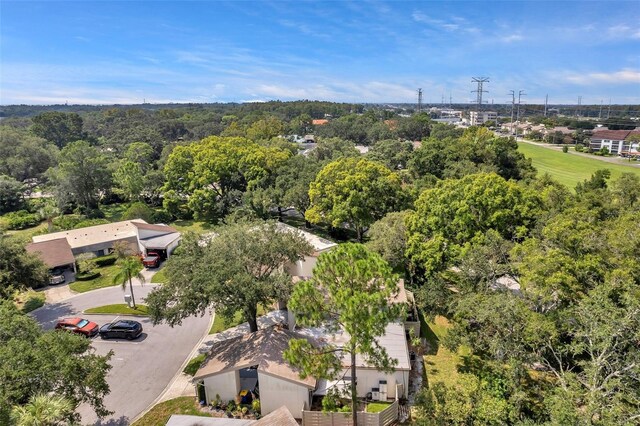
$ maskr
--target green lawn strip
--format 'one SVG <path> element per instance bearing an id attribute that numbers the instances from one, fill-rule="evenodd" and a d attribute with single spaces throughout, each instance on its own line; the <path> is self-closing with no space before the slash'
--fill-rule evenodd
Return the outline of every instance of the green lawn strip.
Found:
<path id="1" fill-rule="evenodd" d="M 640 176 L 640 167 L 629 166 L 611 163 L 562 152 L 563 151 L 551 149 L 546 147 L 524 142 L 518 143 L 518 150 L 523 153 L 526 157 L 531 158 L 533 165 L 538 171 L 539 176 L 547 173 L 560 182 L 573 190 L 577 183 L 590 178 L 595 171 L 601 169 L 609 169 L 611 172 L 611 180 L 616 180 L 622 173 L 634 173 Z"/>
<path id="2" fill-rule="evenodd" d="M 366 412 L 371 413 L 378 413 L 384 410 L 389 407 L 392 403 L 384 402 L 372 402 L 367 404 L 366 408 Z"/>
<path id="3" fill-rule="evenodd" d="M 165 270 L 163 269 L 161 269 L 153 275 L 151 279 L 151 283 L 163 283 L 166 281 Z"/>
<path id="4" fill-rule="evenodd" d="M 114 285 L 112 282 L 113 278 L 117 273 L 119 266 L 116 264 L 94 269 L 95 271 L 99 271 L 101 275 L 93 280 L 81 281 L 76 281 L 70 284 L 69 287 L 72 291 L 80 293 L 106 287 L 110 287 Z"/>
<path id="5" fill-rule="evenodd" d="M 195 397 L 190 396 L 186 397 L 180 397 L 163 402 L 156 405 L 142 417 L 130 426 L 152 426 L 165 425 L 173 414 L 192 415 L 204 417 L 212 417 L 210 414 L 200 411 L 195 399 Z"/>
<path id="6" fill-rule="evenodd" d="M 116 304 L 106 305 L 85 310 L 84 313 L 89 314 L 116 314 L 129 315 L 148 316 L 148 307 L 145 305 L 137 304 L 135 309 L 131 308 L 126 304 Z"/>
<path id="7" fill-rule="evenodd" d="M 104 214 L 106 219 L 112 222 L 117 222 L 123 220 L 121 219 L 123 212 L 130 206 L 126 203 L 115 203 L 117 204 L 100 205 L 100 209 Z"/>
<path id="8" fill-rule="evenodd" d="M 11 236 L 13 238 L 18 239 L 25 243 L 31 242 L 31 240 L 34 235 L 38 235 L 46 233 L 48 224 L 44 221 L 38 225 L 34 227 L 28 228 L 21 230 L 7 230 L 6 234 Z M 0 229 L 4 228 L 4 219 L 0 216 Z"/>
<path id="9" fill-rule="evenodd" d="M 233 321 L 227 322 L 219 315 L 215 315 L 213 323 L 209 332 L 209 334 L 213 334 L 218 333 L 241 324 L 245 321 L 241 312 L 236 312 Z M 265 315 L 266 311 L 263 307 L 259 305 L 257 311 L 257 315 L 260 316 Z"/>
<path id="10" fill-rule="evenodd" d="M 186 375 L 194 376 L 200 367 L 202 363 L 205 359 L 206 358 L 206 354 L 201 354 L 191 359 L 188 363 L 183 370 L 183 373 L 188 374 Z"/>
<path id="11" fill-rule="evenodd" d="M 458 366 L 462 364 L 463 360 L 463 356 L 468 356 L 470 351 L 466 348 L 462 348 L 456 353 L 452 352 L 439 343 L 446 334 L 451 325 L 447 319 L 438 315 L 433 322 L 424 322 L 421 328 L 423 337 L 425 337 L 430 346 L 430 350 L 424 356 L 424 365 L 427 378 L 428 384 L 432 384 L 436 382 L 441 382 L 448 386 L 455 385 L 459 378 Z M 423 327 L 425 323 L 428 327 Z"/>
<path id="12" fill-rule="evenodd" d="M 209 231 L 214 225 L 208 222 L 197 221 L 193 220 L 179 220 L 169 223 L 169 225 L 181 232 L 188 231 L 192 231 L 201 234 Z"/>

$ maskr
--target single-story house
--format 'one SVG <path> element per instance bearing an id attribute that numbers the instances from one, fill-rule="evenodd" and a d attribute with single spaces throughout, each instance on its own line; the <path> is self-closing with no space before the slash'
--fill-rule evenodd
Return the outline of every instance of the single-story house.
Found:
<path id="1" fill-rule="evenodd" d="M 41 242 L 34 242 L 27 244 L 26 249 L 27 252 L 38 255 L 42 260 L 50 269 L 57 268 L 71 269 L 76 272 L 75 258 L 71 250 L 71 248 L 66 238 L 62 237 Z"/>
<path id="2" fill-rule="evenodd" d="M 128 243 L 133 251 L 146 255 L 148 251 L 156 251 L 163 257 L 168 257 L 179 244 L 181 234 L 175 229 L 169 226 L 149 224 L 141 219 L 131 220 L 99 225 L 40 235 L 32 237 L 33 242 L 27 246 L 27 251 L 39 253 L 47 265 L 52 268 L 58 266 L 60 262 L 70 265 L 76 261 L 71 258 L 83 253 L 92 253 L 98 256 L 109 254 L 116 242 L 123 242 Z"/>
<path id="3" fill-rule="evenodd" d="M 607 148 L 610 153 L 621 155 L 640 155 L 640 142 L 628 140 L 633 135 L 640 135 L 640 131 L 634 130 L 596 130 L 590 138 L 589 147 L 592 151 L 598 151 L 603 148 Z"/>
<path id="4" fill-rule="evenodd" d="M 297 422 L 286 407 L 282 406 L 276 410 L 257 420 L 244 419 L 214 418 L 186 415 L 179 415 L 175 414 L 171 416 L 165 426 L 298 426 Z"/>
<path id="5" fill-rule="evenodd" d="M 377 339 L 377 343 L 386 350 L 389 356 L 397 361 L 394 372 L 390 373 L 379 371 L 360 355 L 356 355 L 356 385 L 358 397 L 363 398 L 369 395 L 375 400 L 385 401 L 389 399 L 395 399 L 407 396 L 411 366 L 405 327 L 401 322 L 388 324 L 383 335 Z M 345 353 L 342 358 L 343 372 L 340 376 L 345 378 L 333 381 L 321 379 L 313 395 L 320 396 L 326 395 L 327 389 L 333 386 L 341 387 L 348 391 L 350 384 L 350 368 L 351 362 L 350 355 Z M 333 344 L 339 346 L 347 342 L 349 336 L 343 332 L 326 338 Z"/>
<path id="6" fill-rule="evenodd" d="M 306 338 L 313 342 L 311 337 L 276 327 L 272 327 L 255 332 L 215 343 L 211 348 L 209 354 L 193 378 L 200 399 L 209 402 L 217 397 L 225 401 L 233 400 L 243 390 L 258 394 L 263 415 L 273 412 L 284 405 L 295 418 L 301 418 L 303 407 L 310 407 L 311 397 L 317 386 L 317 380 L 312 377 L 300 378 L 299 370 L 284 361 L 283 354 L 288 347 L 289 340 L 293 338 Z"/>
<path id="7" fill-rule="evenodd" d="M 311 255 L 307 256 L 293 264 L 287 265 L 285 269 L 287 273 L 294 277 L 298 277 L 307 278 L 312 276 L 312 272 L 317 262 L 318 257 L 323 253 L 329 251 L 338 244 L 303 230 L 294 227 L 278 221 L 278 228 L 287 232 L 296 232 L 303 236 L 312 247 L 314 252 Z"/>

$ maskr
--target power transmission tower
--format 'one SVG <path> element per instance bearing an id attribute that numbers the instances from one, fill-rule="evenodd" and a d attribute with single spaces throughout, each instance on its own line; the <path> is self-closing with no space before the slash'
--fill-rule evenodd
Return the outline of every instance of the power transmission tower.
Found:
<path id="1" fill-rule="evenodd" d="M 611 99 L 610 97 L 609 101 L 607 113 L 607 119 L 611 118 L 610 117 L 611 105 Z"/>
<path id="2" fill-rule="evenodd" d="M 516 121 L 519 121 L 520 113 L 521 96 L 526 96 L 526 93 L 524 93 L 524 90 L 519 90 L 518 95 L 518 105 L 517 110 Z"/>
<path id="3" fill-rule="evenodd" d="M 582 96 L 578 96 L 578 101 L 576 115 L 578 117 L 580 117 L 581 111 L 581 106 Z"/>
<path id="4" fill-rule="evenodd" d="M 451 110 L 452 106 L 452 95 L 450 91 L 449 102 L 449 107 Z"/>
<path id="5" fill-rule="evenodd" d="M 598 119 L 600 120 L 602 116 L 603 100 L 601 100 L 601 104 L 600 106 Z"/>
<path id="6" fill-rule="evenodd" d="M 422 90 L 420 87 L 418 90 L 418 113 L 420 113 L 422 109 L 422 97 L 423 95 Z"/>
<path id="7" fill-rule="evenodd" d="M 548 100 L 548 93 L 545 98 L 544 111 L 544 115 L 546 118 L 547 114 Z"/>
<path id="8" fill-rule="evenodd" d="M 483 93 L 488 93 L 488 91 L 484 90 L 483 89 L 483 83 L 485 83 L 489 82 L 489 78 L 487 77 L 473 77 L 471 81 L 477 83 L 477 89 L 470 92 L 472 93 L 476 93 L 477 94 L 477 98 L 476 102 L 477 104 L 476 108 L 478 113 L 482 104 L 482 99 Z"/>

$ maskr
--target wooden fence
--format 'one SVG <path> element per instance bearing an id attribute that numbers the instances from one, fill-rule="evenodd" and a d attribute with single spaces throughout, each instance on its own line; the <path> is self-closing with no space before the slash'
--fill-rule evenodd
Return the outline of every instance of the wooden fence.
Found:
<path id="1" fill-rule="evenodd" d="M 302 426 L 353 426 L 352 418 L 350 412 L 346 413 L 313 411 L 302 411 Z M 358 412 L 358 426 L 387 426 L 395 423 L 398 418 L 398 401 L 396 400 L 383 411 L 376 413 Z"/>

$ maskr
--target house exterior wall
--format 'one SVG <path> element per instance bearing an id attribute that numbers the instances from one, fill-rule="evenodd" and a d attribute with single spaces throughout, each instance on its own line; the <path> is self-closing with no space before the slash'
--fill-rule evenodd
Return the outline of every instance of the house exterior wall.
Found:
<path id="1" fill-rule="evenodd" d="M 215 398 L 217 393 L 223 401 L 227 402 L 230 400 L 234 400 L 235 396 L 239 394 L 240 388 L 239 390 L 240 385 L 239 372 L 236 370 L 204 378 L 203 383 L 205 388 L 206 396 L 209 402 Z"/>
<path id="2" fill-rule="evenodd" d="M 292 414 L 294 418 L 302 419 L 302 410 L 306 403 L 307 410 L 310 405 L 310 394 L 309 390 L 306 386 L 300 385 L 271 376 L 261 371 L 258 371 L 258 377 L 260 392 L 261 413 L 263 416 L 277 409 L 283 405 L 287 407 Z"/>
<path id="3" fill-rule="evenodd" d="M 292 264 L 288 264 L 285 268 L 286 272 L 292 276 L 307 277 L 311 277 L 313 269 L 317 262 L 317 256 L 307 256 L 303 259 L 298 261 Z"/>
<path id="4" fill-rule="evenodd" d="M 358 368 L 356 372 L 357 382 L 357 389 L 358 397 L 365 397 L 368 392 L 371 392 L 372 388 L 379 388 L 379 380 L 387 380 L 387 399 L 396 399 L 396 384 L 404 384 L 404 389 L 408 389 L 409 375 L 409 371 L 401 370 L 397 370 L 393 373 L 389 374 L 380 372 L 374 369 L 370 369 Z M 344 372 L 345 377 L 350 375 L 350 371 L 346 371 Z M 398 397 L 406 397 L 406 395 L 398 395 Z"/>
<path id="5" fill-rule="evenodd" d="M 167 257 L 169 257 L 178 246 L 180 242 L 180 237 L 173 242 L 168 245 L 166 251 L 167 249 Z"/>

